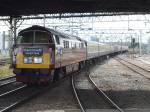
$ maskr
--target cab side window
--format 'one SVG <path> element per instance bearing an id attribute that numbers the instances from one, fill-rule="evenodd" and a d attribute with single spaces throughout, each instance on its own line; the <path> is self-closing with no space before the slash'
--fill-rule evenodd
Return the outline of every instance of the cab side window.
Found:
<path id="1" fill-rule="evenodd" d="M 59 36 L 57 35 L 55 35 L 55 39 L 57 44 L 60 44 Z"/>

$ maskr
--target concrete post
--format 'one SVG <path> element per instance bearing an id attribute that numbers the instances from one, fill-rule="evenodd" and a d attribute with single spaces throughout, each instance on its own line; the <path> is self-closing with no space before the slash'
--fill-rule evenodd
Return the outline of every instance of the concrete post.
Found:
<path id="1" fill-rule="evenodd" d="M 44 26 L 43 24 L 44 28 L 46 24 L 46 15 L 44 13 L 43 22 Z"/>
<path id="2" fill-rule="evenodd" d="M 5 31 L 3 31 L 2 44 L 2 49 L 5 50 Z"/>
<path id="3" fill-rule="evenodd" d="M 13 19 L 13 23 L 14 35 L 14 44 L 16 44 L 17 31 L 17 23 L 16 18 Z"/>
<path id="4" fill-rule="evenodd" d="M 141 47 L 142 39 L 142 31 L 140 29 L 140 35 L 139 40 L 139 44 L 140 56 L 142 56 L 142 45 Z"/>

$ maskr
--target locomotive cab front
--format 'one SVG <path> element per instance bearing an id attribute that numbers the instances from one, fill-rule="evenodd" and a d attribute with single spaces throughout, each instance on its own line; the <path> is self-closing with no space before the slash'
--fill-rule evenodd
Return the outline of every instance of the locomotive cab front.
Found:
<path id="1" fill-rule="evenodd" d="M 17 81 L 22 82 L 29 83 L 46 82 L 51 80 L 52 78 L 52 72 L 54 68 L 54 61 L 55 61 L 54 57 L 55 51 L 55 47 L 52 34 L 50 32 L 42 30 L 26 29 L 28 30 L 22 31 L 20 32 L 17 38 L 16 44 L 14 49 L 13 56 L 14 74 L 15 72 Z"/>

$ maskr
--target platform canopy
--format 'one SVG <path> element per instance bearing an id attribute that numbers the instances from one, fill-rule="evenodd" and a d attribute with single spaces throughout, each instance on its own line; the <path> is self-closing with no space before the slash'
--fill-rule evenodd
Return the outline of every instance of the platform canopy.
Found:
<path id="1" fill-rule="evenodd" d="M 92 13 L 99 12 L 123 12 L 128 13 L 132 12 L 139 13 L 149 13 L 150 11 L 150 0 L 0 0 L 0 16 L 9 16 L 26 15 L 30 15 L 35 14 L 33 15 L 40 14 L 44 14 L 63 13 L 80 13 L 84 12 L 84 13 L 88 12 Z"/>

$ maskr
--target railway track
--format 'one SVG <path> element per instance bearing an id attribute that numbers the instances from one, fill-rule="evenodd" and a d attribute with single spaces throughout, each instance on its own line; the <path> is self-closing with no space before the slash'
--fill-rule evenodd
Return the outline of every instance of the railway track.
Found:
<path id="1" fill-rule="evenodd" d="M 0 95 L 0 112 L 6 112 L 10 110 L 20 104 L 24 102 L 35 95 L 36 94 L 38 94 L 36 93 L 42 89 L 40 88 L 28 87 L 27 85 L 23 85 L 23 86 L 17 88 L 10 91 L 4 93 Z"/>
<path id="2" fill-rule="evenodd" d="M 4 90 L 2 93 L 1 91 L 2 89 L 1 87 L 0 90 L 0 112 L 6 112 L 11 110 L 17 107 L 18 105 L 23 104 L 29 100 L 30 100 L 37 96 L 43 94 L 41 93 L 45 93 L 48 90 L 57 86 L 63 81 L 67 79 L 67 76 L 65 77 L 59 81 L 56 82 L 51 84 L 52 85 L 46 86 L 29 86 L 21 84 L 18 84 L 17 87 L 14 88 L 7 91 L 5 89 L 5 93 Z M 6 86 L 9 86 L 13 84 L 8 85 L 10 84 L 7 85 L 3 87 L 4 88 L 6 88 Z"/>
<path id="3" fill-rule="evenodd" d="M 23 86 L 24 86 L 24 84 L 17 82 L 14 80 L 12 81 L 10 81 L 6 83 L 1 84 L 0 87 L 0 97 L 4 95 L 9 94 L 17 90 Z"/>
<path id="4" fill-rule="evenodd" d="M 103 90 L 99 89 L 90 76 L 87 76 L 88 83 L 90 83 L 93 88 L 93 91 L 95 91 L 96 98 L 95 99 L 98 99 L 96 100 L 100 99 L 100 102 L 104 102 L 102 100 L 106 100 L 104 101 L 105 103 L 106 101 L 107 105 L 109 105 L 109 109 L 112 109 L 112 112 L 114 112 L 114 108 L 116 111 L 116 109 L 120 112 L 125 112 L 124 110 L 120 108 L 117 104 L 108 97 Z M 85 100 L 84 102 L 80 96 L 80 91 L 79 93 L 77 87 L 76 89 L 75 79 L 73 75 L 72 77 L 72 86 L 74 93 L 79 105 L 82 112 L 86 112 L 88 109 L 86 105 Z M 90 102 L 88 103 L 93 103 L 93 105 L 97 105 L 97 101 L 95 100 L 92 101 L 94 102 Z M 94 96 L 93 98 L 94 100 Z"/>
<path id="5" fill-rule="evenodd" d="M 11 110 L 16 107 L 20 104 L 22 104 L 31 99 L 37 96 L 38 95 L 39 95 L 51 87 L 53 86 L 43 87 L 44 86 L 39 87 L 41 86 L 31 86 L 23 85 L 21 86 L 20 86 L 16 88 L 9 91 L 5 92 L 1 94 L 0 95 L 0 112 L 6 112 Z"/>
<path id="6" fill-rule="evenodd" d="M 49 89 L 62 82 L 60 81 L 58 82 L 57 82 L 47 87 L 30 87 L 32 86 L 28 87 L 27 85 L 20 85 L 15 88 L 14 89 L 3 92 L 0 92 L 0 108 L 0 112 L 5 112 L 11 110 L 16 107 L 20 104 L 21 104 L 37 96 L 38 95 L 39 95 Z M 110 103 L 107 105 L 111 105 L 110 108 L 114 107 L 121 112 L 125 112 L 114 103 L 101 89 L 101 92 L 98 88 L 97 89 L 95 84 L 94 86 L 94 80 L 93 82 L 90 76 L 88 77 L 87 77 L 89 81 L 90 85 L 91 83 L 92 85 L 96 91 L 95 90 L 95 94 L 97 94 L 97 92 L 101 94 L 102 94 L 106 101 L 106 98 L 108 102 L 106 103 Z M 82 101 L 80 100 L 79 93 L 76 87 L 75 88 L 75 83 L 73 75 L 72 78 L 72 86 L 76 97 L 81 108 L 81 110 L 82 112 L 86 112 L 87 110 L 87 109 L 84 105 Z M 0 82 L 2 81 L 6 81 L 8 78 L 8 80 L 15 77 L 12 77 L 14 76 L 6 78 L 5 79 L 1 79 Z M 10 85 L 8 84 L 7 83 L 5 87 L 2 88 L 6 88 L 6 86 L 8 86 L 12 85 L 10 82 Z M 0 91 L 4 90 L 1 88 L 0 88 Z M 97 97 L 103 97 L 101 96 L 97 95 L 99 96 Z M 75 73 L 77 74 L 80 72 Z M 95 102 L 90 102 L 93 103 Z"/>
<path id="7" fill-rule="evenodd" d="M 144 68 L 130 62 L 121 58 L 118 57 L 114 59 L 116 60 L 121 63 L 121 64 L 125 66 L 134 72 L 139 74 L 150 80 L 150 74 L 149 76 L 150 72 L 150 71 Z"/>
<path id="8" fill-rule="evenodd" d="M 0 81 L 0 88 L 3 86 L 16 82 L 16 80 L 15 76 L 11 76 L 9 77 L 1 78 Z"/>
<path id="9" fill-rule="evenodd" d="M 22 99 L 21 101 L 19 97 L 19 100 L 17 95 L 19 95 L 17 94 L 21 95 L 20 92 L 24 90 L 26 87 L 27 89 L 27 85 L 25 85 L 21 83 L 17 83 L 15 77 L 16 76 L 12 76 L 8 77 L 0 79 L 0 112 L 5 112 L 7 111 L 16 105 L 22 102 Z M 16 100 L 15 98 L 16 95 Z M 22 95 L 23 97 L 23 94 Z"/>
<path id="10" fill-rule="evenodd" d="M 10 79 L 15 78 L 15 76 L 10 76 L 8 77 L 0 78 L 0 82 L 3 81 Z"/>

